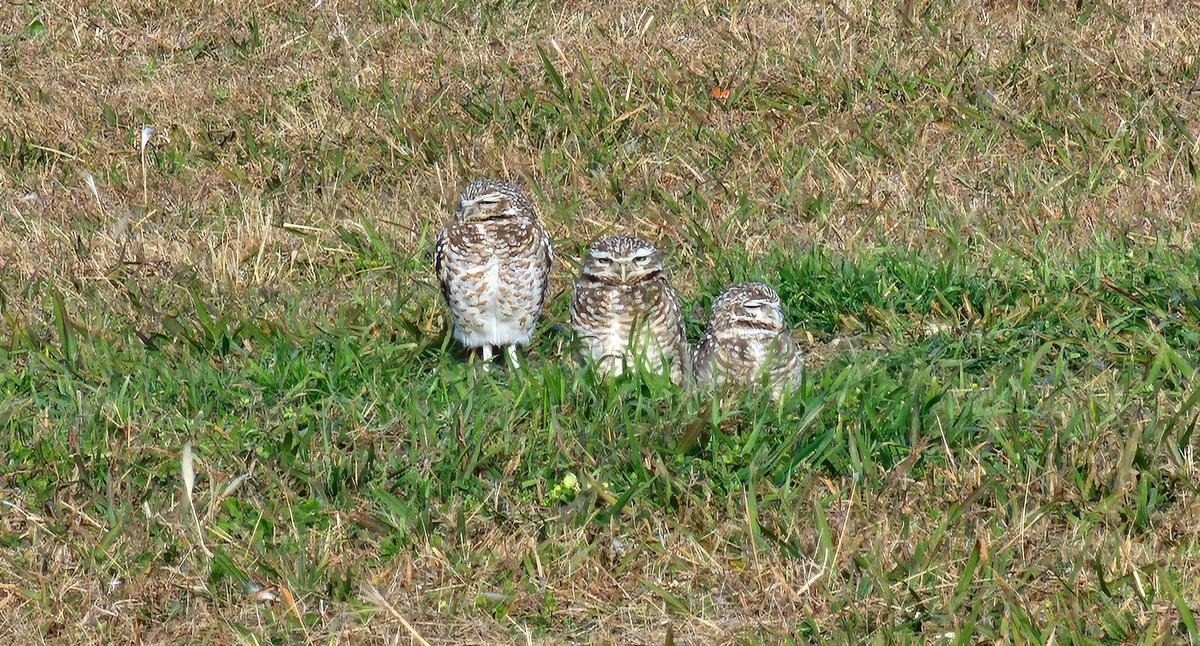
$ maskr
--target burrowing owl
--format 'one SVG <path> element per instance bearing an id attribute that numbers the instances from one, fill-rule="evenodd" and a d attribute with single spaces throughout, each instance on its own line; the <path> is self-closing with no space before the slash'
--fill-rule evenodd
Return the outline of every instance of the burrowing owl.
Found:
<path id="1" fill-rule="evenodd" d="M 493 346 L 505 346 L 514 366 L 518 365 L 514 345 L 529 343 L 547 292 L 552 253 L 550 240 L 540 223 L 533 205 L 517 187 L 507 182 L 481 178 L 462 190 L 452 221 L 439 233 L 435 249 L 435 269 L 452 316 L 454 337 L 467 347 L 481 349 L 484 361 L 491 360 Z"/>
<path id="2" fill-rule="evenodd" d="M 661 371 L 663 364 L 669 364 L 671 380 L 680 385 L 690 374 L 690 353 L 686 340 L 680 302 L 670 284 L 664 267 L 662 254 L 650 243 L 640 238 L 620 236 L 603 239 L 592 244 L 583 262 L 581 274 L 575 285 L 570 307 L 570 321 L 585 356 L 594 360 L 602 374 L 619 375 L 627 365 L 641 365 L 652 371 Z"/>
<path id="3" fill-rule="evenodd" d="M 772 288 L 762 283 L 741 283 L 728 288 L 714 302 L 709 322 L 696 351 L 695 366 L 698 383 L 719 388 L 728 385 L 755 386 L 765 381 L 776 399 L 785 389 L 795 387 L 799 382 L 802 370 L 802 359 L 798 347 L 786 326 L 780 298 Z"/>

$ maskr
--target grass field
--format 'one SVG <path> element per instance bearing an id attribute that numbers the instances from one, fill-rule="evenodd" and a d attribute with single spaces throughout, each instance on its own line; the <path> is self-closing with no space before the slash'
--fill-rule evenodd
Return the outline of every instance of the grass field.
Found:
<path id="1" fill-rule="evenodd" d="M 692 3 L 348 0 L 262 2 L 7 2 L 0 20 L 0 630 L 15 643 L 781 643 L 794 642 L 1175 643 L 1200 641 L 1200 467 L 1197 463 L 1200 342 L 1200 13 L 1193 2 L 852 1 Z M 663 247 L 695 341 L 713 296 L 734 280 L 761 279 L 776 285 L 809 363 L 800 392 L 778 405 L 749 396 L 720 406 L 648 375 L 604 383 L 571 362 L 565 303 L 585 244 L 607 233 L 639 233 Z M 432 241 L 465 182 L 488 174 L 517 176 L 535 198 L 558 253 L 548 310 L 522 370 L 476 371 L 451 340 L 431 269 Z"/>

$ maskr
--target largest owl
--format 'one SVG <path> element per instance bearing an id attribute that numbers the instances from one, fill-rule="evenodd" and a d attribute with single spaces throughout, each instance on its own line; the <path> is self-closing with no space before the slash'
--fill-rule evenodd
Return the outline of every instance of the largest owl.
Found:
<path id="1" fill-rule="evenodd" d="M 659 372 L 666 366 L 673 382 L 680 385 L 690 377 L 690 351 L 687 344 L 680 302 L 670 284 L 661 253 L 650 243 L 638 237 L 617 236 L 600 240 L 592 244 L 583 261 L 570 304 L 570 321 L 584 356 L 594 361 L 601 374 L 620 375 L 627 366 L 640 364 L 650 371 Z"/>
<path id="2" fill-rule="evenodd" d="M 494 348 L 504 347 L 514 368 L 519 366 L 514 346 L 529 344 L 547 293 L 550 269 L 553 258 L 550 239 L 541 224 L 533 205 L 520 189 L 508 182 L 491 179 L 481 179 L 471 183 L 461 192 L 453 217 L 437 238 L 434 257 L 435 270 L 451 314 L 454 337 L 466 347 L 479 349 L 485 362 L 491 359 Z"/>
<path id="3" fill-rule="evenodd" d="M 741 283 L 729 287 L 714 302 L 707 327 L 697 348 L 695 360 L 696 379 L 698 384 L 718 388 L 768 386 L 774 399 L 800 382 L 803 361 L 797 345 L 786 325 L 780 298 L 772 288 L 762 283 Z"/>

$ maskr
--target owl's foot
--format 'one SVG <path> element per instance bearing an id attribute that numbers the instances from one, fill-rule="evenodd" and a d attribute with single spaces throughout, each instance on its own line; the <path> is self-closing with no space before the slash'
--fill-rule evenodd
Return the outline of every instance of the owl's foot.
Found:
<path id="1" fill-rule="evenodd" d="M 506 352 L 509 364 L 511 368 L 519 370 L 521 366 L 516 351 L 516 345 L 514 344 L 506 347 Z"/>
<path id="2" fill-rule="evenodd" d="M 491 345 L 485 345 L 480 348 L 481 369 L 485 371 L 490 371 L 492 368 L 492 362 L 493 351 Z"/>

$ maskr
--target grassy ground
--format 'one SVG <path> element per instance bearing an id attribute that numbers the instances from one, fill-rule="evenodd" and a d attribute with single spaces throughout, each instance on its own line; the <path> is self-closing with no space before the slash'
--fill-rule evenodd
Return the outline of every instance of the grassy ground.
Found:
<path id="1" fill-rule="evenodd" d="M 17 642 L 478 643 L 775 643 L 789 640 L 1047 643 L 1200 641 L 1200 467 L 1196 461 L 1200 355 L 1200 253 L 1194 244 L 1200 207 L 1200 14 L 1189 2 L 1076 2 L 587 3 L 346 1 L 149 3 L 9 3 L 0 20 L 0 631 Z M 567 361 L 566 294 L 586 242 L 608 232 L 640 233 L 664 247 L 696 338 L 713 295 L 731 281 L 752 277 L 776 284 L 810 362 L 801 392 L 778 406 L 746 397 L 725 407 L 679 393 L 652 375 L 603 384 Z M 547 314 L 523 371 L 475 372 L 451 343 L 430 267 L 431 240 L 464 182 L 485 174 L 517 175 L 535 196 L 560 256 Z M 188 492 L 180 465 L 190 440 L 194 486 Z"/>

